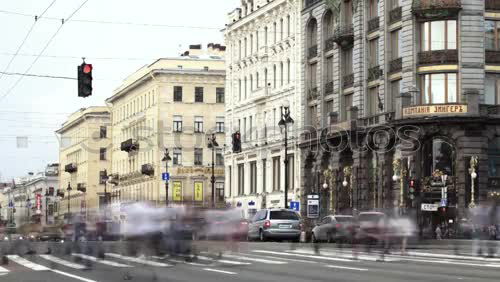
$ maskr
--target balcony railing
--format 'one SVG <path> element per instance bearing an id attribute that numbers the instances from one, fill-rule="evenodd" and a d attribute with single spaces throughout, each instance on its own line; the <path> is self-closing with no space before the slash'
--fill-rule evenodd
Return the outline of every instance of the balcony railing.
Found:
<path id="1" fill-rule="evenodd" d="M 370 82 L 379 79 L 383 74 L 383 70 L 379 67 L 381 66 L 374 66 L 376 67 L 369 68 L 368 71 L 368 77 L 367 81 Z"/>
<path id="2" fill-rule="evenodd" d="M 317 57 L 318 53 L 318 46 L 316 45 L 312 45 L 314 46 L 309 47 L 308 52 L 308 59 L 311 59 Z"/>
<path id="3" fill-rule="evenodd" d="M 336 28 L 333 35 L 332 40 L 336 43 L 342 48 L 344 49 L 348 49 L 352 47 L 353 46 L 354 38 L 354 32 L 353 25 L 351 24 L 345 24 Z"/>
<path id="4" fill-rule="evenodd" d="M 490 50 L 486 50 L 485 55 L 486 59 L 485 57 L 486 64 L 500 64 L 500 51 Z"/>
<path id="5" fill-rule="evenodd" d="M 326 52 L 330 51 L 334 49 L 334 43 L 335 43 L 333 39 L 334 38 L 330 38 L 326 40 L 325 41 L 325 52 Z"/>
<path id="6" fill-rule="evenodd" d="M 378 125 L 386 123 L 393 120 L 395 116 L 395 112 L 385 112 L 387 113 L 383 113 L 363 118 L 359 119 L 359 125 L 366 127 Z"/>
<path id="7" fill-rule="evenodd" d="M 500 115 L 500 105 L 491 105 L 484 104 L 480 105 L 480 115 L 483 116 L 487 116 Z"/>
<path id="8" fill-rule="evenodd" d="M 461 0 L 413 0 L 412 11 L 416 16 L 422 19 L 437 19 L 457 17 L 458 13 L 462 8 Z"/>
<path id="9" fill-rule="evenodd" d="M 65 164 L 65 168 L 64 171 L 70 173 L 71 173 L 77 172 L 77 165 L 75 163 L 71 163 L 66 165 Z"/>
<path id="10" fill-rule="evenodd" d="M 431 65 L 450 64 L 454 64 L 458 63 L 458 51 L 456 50 L 438 50 L 434 51 L 428 51 L 420 52 L 418 55 L 418 64 L 421 65 Z"/>
<path id="11" fill-rule="evenodd" d="M 334 91 L 334 82 L 332 81 L 325 83 L 325 94 L 332 94 Z"/>
<path id="12" fill-rule="evenodd" d="M 379 29 L 380 23 L 380 21 L 379 17 L 377 17 L 370 19 L 368 22 L 368 28 L 367 32 L 370 33 L 375 31 Z"/>
<path id="13" fill-rule="evenodd" d="M 132 139 L 129 139 L 121 143 L 121 151 L 129 152 L 138 150 L 139 148 L 139 143 L 136 141 Z"/>
<path id="14" fill-rule="evenodd" d="M 154 169 L 152 165 L 150 164 L 143 164 L 141 167 L 141 174 L 151 176 L 155 175 L 154 174 Z"/>
<path id="15" fill-rule="evenodd" d="M 402 58 L 398 58 L 398 59 L 391 60 L 389 63 L 389 73 L 394 73 L 402 71 Z"/>
<path id="16" fill-rule="evenodd" d="M 485 9 L 488 10 L 500 10 L 500 0 L 485 0 Z"/>
<path id="17" fill-rule="evenodd" d="M 308 100 L 314 100 L 318 98 L 319 94 L 318 88 L 316 87 L 309 89 L 308 94 Z"/>
<path id="18" fill-rule="evenodd" d="M 389 24 L 393 24 L 394 23 L 402 20 L 402 7 L 397 7 L 399 8 L 392 9 L 389 13 Z"/>
<path id="19" fill-rule="evenodd" d="M 353 73 L 348 75 L 343 76 L 343 84 L 342 84 L 344 89 L 352 87 L 354 84 L 354 75 Z"/>

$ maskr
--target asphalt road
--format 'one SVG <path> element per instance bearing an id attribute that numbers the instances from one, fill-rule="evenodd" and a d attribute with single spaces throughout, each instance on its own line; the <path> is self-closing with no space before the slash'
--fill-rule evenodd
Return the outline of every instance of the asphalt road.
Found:
<path id="1" fill-rule="evenodd" d="M 27 255 L 22 250 L 20 256 L 15 252 L 25 246 L 17 246 L 13 252 L 5 242 L 1 246 L 2 254 L 8 258 L 8 264 L 0 266 L 0 281 L 35 282 L 98 281 L 102 282 L 115 281 L 138 281 L 142 282 L 157 281 L 213 282 L 228 281 L 282 281 L 291 282 L 314 281 L 381 281 L 385 282 L 398 281 L 498 281 L 500 277 L 500 257 L 492 258 L 471 257 L 462 255 L 455 255 L 451 252 L 420 249 L 410 251 L 409 255 L 402 256 L 396 252 L 383 258 L 379 253 L 360 251 L 355 260 L 351 248 L 338 249 L 333 245 L 323 245 L 317 254 L 310 244 L 296 244 L 292 251 L 290 243 L 243 243 L 233 245 L 222 242 L 207 242 L 198 244 L 199 258 L 190 262 L 181 257 L 124 256 L 120 243 L 105 246 L 105 259 L 97 259 L 96 245 L 89 255 L 66 254 L 64 244 L 52 245 L 50 255 L 43 254 L 46 247 L 39 243 L 33 243 L 31 247 L 38 250 L 37 254 Z M 220 251 L 224 252 L 221 258 L 216 257 Z"/>

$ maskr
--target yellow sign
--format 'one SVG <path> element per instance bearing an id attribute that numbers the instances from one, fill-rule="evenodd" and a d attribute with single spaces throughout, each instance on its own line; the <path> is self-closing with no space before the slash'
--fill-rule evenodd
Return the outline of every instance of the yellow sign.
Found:
<path id="1" fill-rule="evenodd" d="M 194 200 L 197 201 L 203 201 L 203 182 L 195 182 L 194 185 Z"/>
<path id="2" fill-rule="evenodd" d="M 174 181 L 173 184 L 173 193 L 172 198 L 173 196 L 173 201 L 182 201 L 182 183 L 178 181 Z"/>
<path id="3" fill-rule="evenodd" d="M 429 105 L 419 106 L 407 107 L 403 109 L 403 116 L 406 117 L 410 116 L 427 115 L 455 114 L 466 114 L 468 111 L 467 105 L 461 104 L 445 104 L 441 105 Z"/>
<path id="4" fill-rule="evenodd" d="M 209 167 L 181 167 L 177 168 L 177 175 L 186 174 L 210 174 L 212 173 L 212 169 Z M 215 168 L 214 173 L 216 175 L 224 175 L 224 169 L 222 168 Z"/>

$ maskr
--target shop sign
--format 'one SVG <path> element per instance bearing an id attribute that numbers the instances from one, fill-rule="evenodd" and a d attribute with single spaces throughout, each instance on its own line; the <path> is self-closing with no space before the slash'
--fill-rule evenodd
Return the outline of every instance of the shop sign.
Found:
<path id="1" fill-rule="evenodd" d="M 421 206 L 421 210 L 424 211 L 437 211 L 438 209 L 438 205 L 436 204 L 428 204 L 422 203 Z"/>
<path id="2" fill-rule="evenodd" d="M 182 182 L 178 181 L 174 181 L 173 184 L 173 193 L 172 198 L 173 196 L 173 201 L 182 201 Z"/>
<path id="3" fill-rule="evenodd" d="M 422 115 L 430 115 L 453 114 L 465 114 L 469 111 L 467 105 L 463 104 L 444 104 L 442 105 L 425 105 L 409 107 L 403 108 L 403 116 L 408 117 Z"/>
<path id="4" fill-rule="evenodd" d="M 203 201 L 203 182 L 195 182 L 194 185 L 194 200 L 197 201 Z"/>

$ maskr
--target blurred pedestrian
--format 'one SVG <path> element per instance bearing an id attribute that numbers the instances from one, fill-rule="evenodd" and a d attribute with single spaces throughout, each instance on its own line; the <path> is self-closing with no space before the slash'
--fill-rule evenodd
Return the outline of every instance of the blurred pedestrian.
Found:
<path id="1" fill-rule="evenodd" d="M 442 240 L 442 233 L 441 229 L 439 225 L 438 224 L 435 230 L 436 238 L 438 240 Z"/>

